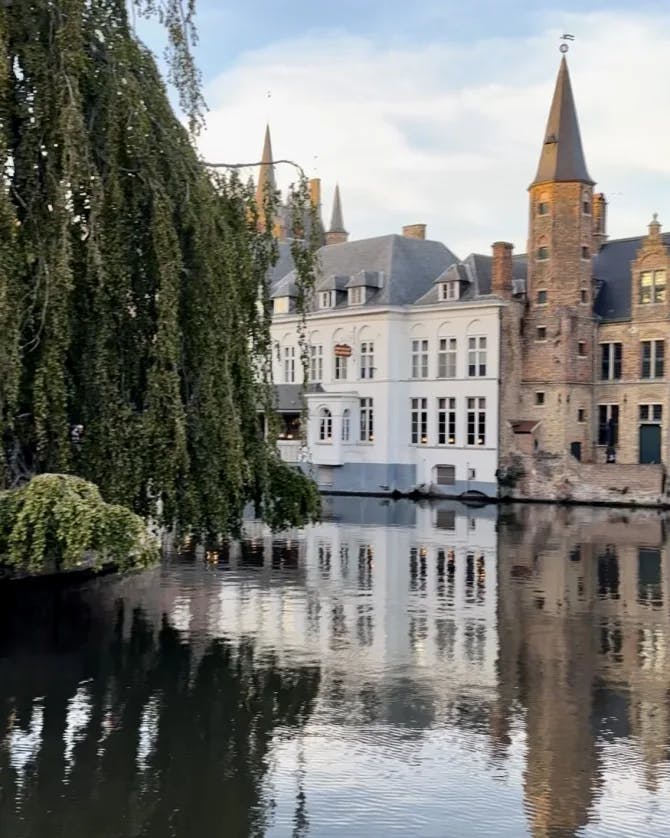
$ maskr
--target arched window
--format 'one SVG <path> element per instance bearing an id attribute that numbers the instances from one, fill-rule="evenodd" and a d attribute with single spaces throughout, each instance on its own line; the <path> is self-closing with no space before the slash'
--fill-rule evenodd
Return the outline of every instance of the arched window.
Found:
<path id="1" fill-rule="evenodd" d="M 349 409 L 344 409 L 342 416 L 342 434 L 341 434 L 343 442 L 350 442 L 351 422 L 351 414 Z"/>
<path id="2" fill-rule="evenodd" d="M 330 410 L 326 408 L 321 408 L 319 415 L 319 440 L 322 442 L 332 442 L 332 415 Z"/>

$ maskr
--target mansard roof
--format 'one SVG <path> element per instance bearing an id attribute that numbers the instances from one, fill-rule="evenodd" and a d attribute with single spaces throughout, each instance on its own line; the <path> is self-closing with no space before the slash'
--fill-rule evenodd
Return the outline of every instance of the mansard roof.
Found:
<path id="1" fill-rule="evenodd" d="M 316 284 L 316 290 L 326 289 L 332 277 L 347 277 L 347 281 L 363 272 L 382 276 L 382 285 L 378 288 L 371 287 L 363 307 L 383 305 L 412 305 L 429 290 L 435 279 L 451 265 L 457 262 L 457 257 L 442 243 L 428 240 L 412 239 L 394 234 L 372 238 L 325 246 L 318 250 L 319 277 Z M 295 281 L 295 270 L 291 271 L 273 284 L 271 291 L 272 297 L 283 296 L 282 289 L 288 290 Z M 340 305 L 345 306 L 347 302 L 343 300 Z"/>
<path id="2" fill-rule="evenodd" d="M 635 259 L 647 236 L 643 235 L 636 237 L 607 241 L 594 259 L 593 275 L 599 287 L 594 306 L 594 312 L 606 321 L 628 320 L 631 315 L 631 264 Z M 663 233 L 662 238 L 665 245 L 670 247 L 670 233 Z"/>

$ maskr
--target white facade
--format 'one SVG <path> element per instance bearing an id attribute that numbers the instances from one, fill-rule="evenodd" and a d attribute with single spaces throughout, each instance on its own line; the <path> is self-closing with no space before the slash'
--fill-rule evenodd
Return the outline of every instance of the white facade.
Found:
<path id="1" fill-rule="evenodd" d="M 498 427 L 501 301 L 490 295 L 468 299 L 441 299 L 448 294 L 437 293 L 436 302 L 401 306 L 346 304 L 329 309 L 326 298 L 316 300 L 319 307 L 308 315 L 307 336 L 312 356 L 309 384 L 320 385 L 319 391 L 307 393 L 308 416 L 307 449 L 301 456 L 323 489 L 339 491 L 394 492 L 429 491 L 455 495 L 471 489 L 495 496 L 498 458 Z M 275 297 L 275 314 L 272 327 L 275 384 L 302 384 L 302 373 L 297 333 L 297 314 L 284 312 L 290 307 L 287 298 Z M 292 433 L 293 439 L 280 441 L 283 457 L 297 462 L 300 444 Z"/>

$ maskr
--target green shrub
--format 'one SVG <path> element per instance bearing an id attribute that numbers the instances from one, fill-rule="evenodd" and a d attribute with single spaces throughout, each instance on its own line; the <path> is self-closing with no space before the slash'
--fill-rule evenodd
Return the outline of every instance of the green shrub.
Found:
<path id="1" fill-rule="evenodd" d="M 159 559 L 159 546 L 142 519 L 125 507 L 104 502 L 96 485 L 77 477 L 57 474 L 43 474 L 33 478 L 29 483 L 17 489 L 0 492 L 0 563 L 30 572 L 71 569 L 85 564 L 97 569 L 111 562 L 122 570 L 148 566 Z"/>

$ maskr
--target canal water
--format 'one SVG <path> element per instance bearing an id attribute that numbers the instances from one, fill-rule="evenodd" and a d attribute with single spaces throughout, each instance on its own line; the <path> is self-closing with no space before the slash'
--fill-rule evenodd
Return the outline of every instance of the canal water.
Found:
<path id="1" fill-rule="evenodd" d="M 670 831 L 670 564 L 664 517 L 656 513 L 531 506 L 506 510 L 372 499 L 328 499 L 324 523 L 279 541 L 251 523 L 246 542 L 216 553 L 174 556 L 144 574 L 49 587 L 27 583 L 0 586 L 0 837 L 5 838 L 169 838 L 236 838 L 240 836 L 547 836 L 668 836 Z"/>

